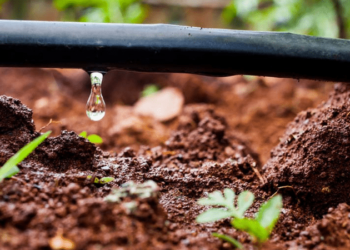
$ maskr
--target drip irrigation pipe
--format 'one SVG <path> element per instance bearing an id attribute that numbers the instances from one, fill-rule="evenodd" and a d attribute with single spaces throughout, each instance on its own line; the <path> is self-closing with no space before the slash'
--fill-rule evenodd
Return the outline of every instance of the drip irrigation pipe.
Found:
<path id="1" fill-rule="evenodd" d="M 61 22 L 17 21 L 1 20 L 0 25 L 0 67 L 11 67 L 82 68 L 88 71 L 120 69 L 148 72 L 177 72 L 219 76 L 242 74 L 337 81 L 350 81 L 350 41 L 342 39 L 331 39 L 276 32 L 260 32 L 218 29 L 205 29 L 193 27 L 159 24 L 152 25 L 79 23 Z"/>

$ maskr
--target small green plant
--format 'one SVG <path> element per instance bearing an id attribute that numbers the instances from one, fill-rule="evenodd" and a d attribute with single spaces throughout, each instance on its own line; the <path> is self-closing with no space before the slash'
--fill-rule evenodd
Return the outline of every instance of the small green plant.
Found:
<path id="1" fill-rule="evenodd" d="M 245 191 L 240 194 L 237 199 L 237 206 L 235 206 L 235 194 L 233 190 L 229 189 L 224 189 L 224 197 L 220 191 L 216 191 L 208 195 L 208 198 L 202 198 L 197 202 L 201 205 L 220 206 L 224 208 L 212 208 L 201 214 L 197 218 L 197 222 L 202 223 L 212 222 L 226 218 L 233 217 L 231 223 L 233 227 L 239 230 L 247 232 L 252 238 L 253 242 L 262 243 L 268 239 L 279 217 L 280 212 L 282 208 L 282 197 L 278 195 L 272 198 L 261 206 L 254 219 L 250 218 L 245 218 L 244 214 L 246 211 L 252 204 L 254 200 L 254 194 L 248 191 Z M 243 246 L 236 240 L 226 235 L 215 233 L 212 234 L 214 236 L 224 240 L 232 244 L 238 248 L 243 250 Z"/>
<path id="2" fill-rule="evenodd" d="M 22 148 L 4 164 L 0 169 L 0 181 L 1 183 L 4 178 L 9 178 L 13 176 L 19 172 L 19 168 L 17 167 L 17 163 L 18 164 L 24 160 L 30 153 L 34 151 L 36 147 L 37 147 L 50 135 L 51 131 L 49 131 L 44 134 L 43 134 Z"/>
<path id="3" fill-rule="evenodd" d="M 105 198 L 105 201 L 109 202 L 113 202 L 120 203 L 124 197 L 133 197 L 144 198 L 157 197 L 159 188 L 155 182 L 151 180 L 139 184 L 132 181 L 122 184 L 120 188 L 114 189 L 113 188 L 112 193 Z"/>
<path id="4" fill-rule="evenodd" d="M 82 132 L 78 135 L 80 136 L 87 139 L 88 140 L 92 143 L 98 144 L 103 143 L 103 139 L 99 136 L 95 134 L 87 135 L 87 132 L 85 131 Z"/>
<path id="5" fill-rule="evenodd" d="M 100 179 L 99 179 L 96 177 L 95 176 L 94 183 L 97 184 L 104 184 L 114 181 L 114 178 L 112 177 L 104 177 Z M 88 178 L 86 179 L 90 179 L 89 180 L 93 177 L 90 175 L 86 177 Z"/>
<path id="6" fill-rule="evenodd" d="M 159 91 L 159 87 L 157 85 L 153 84 L 151 85 L 146 85 L 141 94 L 142 98 L 143 97 L 149 96 Z"/>

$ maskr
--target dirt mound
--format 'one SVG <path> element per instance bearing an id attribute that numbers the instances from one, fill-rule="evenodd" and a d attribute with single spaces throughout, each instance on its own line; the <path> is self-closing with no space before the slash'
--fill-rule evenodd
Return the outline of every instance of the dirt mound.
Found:
<path id="1" fill-rule="evenodd" d="M 96 152 L 96 146 L 85 139 L 77 135 L 73 132 L 62 131 L 60 136 L 49 138 L 36 149 L 34 153 L 19 165 L 23 168 L 28 168 L 34 166 L 34 170 L 41 166 L 46 166 L 53 167 L 52 171 L 60 172 L 65 171 L 70 168 L 79 169 L 91 169 L 94 162 L 94 156 Z M 0 141 L 1 145 L 0 152 L 0 163 L 3 164 L 23 146 L 41 134 L 35 131 L 35 127 L 32 118 L 32 111 L 29 109 L 18 100 L 5 96 L 0 96 L 0 113 L 1 117 L 6 117 L 6 119 L 2 119 L 0 123 Z"/>
<path id="2" fill-rule="evenodd" d="M 61 135 L 46 140 L 40 145 L 36 151 L 37 159 L 40 163 L 45 165 L 54 167 L 53 171 L 62 172 L 68 170 L 69 168 L 73 168 L 77 170 L 84 170 L 91 169 L 94 164 L 94 157 L 97 153 L 95 144 L 89 142 L 85 139 L 79 136 L 74 132 L 62 131 Z"/>
<path id="3" fill-rule="evenodd" d="M 231 157 L 236 159 L 246 157 L 250 155 L 254 157 L 256 162 L 258 162 L 258 158 L 256 153 L 252 151 L 249 147 L 245 145 L 245 142 L 229 134 L 230 130 L 226 122 L 225 118 L 214 112 L 214 107 L 209 105 L 200 105 L 188 105 L 179 119 L 179 124 L 177 129 L 165 143 L 166 149 L 170 151 L 175 151 L 180 154 L 183 162 L 200 161 L 213 161 L 222 162 Z"/>
<path id="4" fill-rule="evenodd" d="M 281 138 L 280 143 L 271 153 L 271 158 L 263 168 L 270 185 L 275 189 L 281 186 L 292 186 L 298 197 L 305 203 L 311 207 L 317 216 L 324 214 L 330 206 L 335 206 L 343 202 L 350 202 L 350 197 L 348 193 L 350 186 L 349 177 L 350 179 L 350 116 L 350 86 L 347 84 L 338 84 L 331 95 L 329 100 L 315 109 L 311 109 L 300 113 L 288 127 L 285 135 Z"/>
<path id="5" fill-rule="evenodd" d="M 24 105 L 18 100 L 11 97 L 0 96 L 0 113 L 1 117 L 6 117 L 6 119 L 1 119 L 0 124 L 0 129 L 1 133 L 9 133 L 10 130 L 23 130 L 29 133 L 34 133 L 35 129 L 34 124 L 32 120 L 32 111 Z"/>
<path id="6" fill-rule="evenodd" d="M 0 164 L 2 165 L 14 154 L 27 143 L 29 142 L 34 134 L 35 128 L 34 124 L 32 121 L 32 111 L 22 104 L 19 100 L 9 97 L 4 96 L 0 96 L 0 115 L 2 118 L 0 122 L 0 140 L 1 144 L 0 155 Z"/>
<path id="7" fill-rule="evenodd" d="M 244 145 L 236 138 L 228 136 L 228 128 L 225 119 L 221 116 L 217 115 L 210 106 L 204 105 L 191 105 L 185 109 L 183 114 L 179 119 L 179 124 L 178 128 L 166 142 L 164 147 L 157 147 L 141 151 L 141 155 L 150 155 L 153 163 L 151 167 L 146 174 L 146 178 L 156 180 L 157 182 L 166 183 L 160 187 L 168 185 L 175 186 L 187 194 L 192 193 L 201 194 L 206 187 L 222 189 L 226 183 L 231 183 L 237 179 L 241 179 L 245 181 L 257 179 L 253 169 L 257 167 L 257 161 L 248 153 L 252 152 L 248 147 Z"/>
<path id="8" fill-rule="evenodd" d="M 175 188 L 186 194 L 193 194 L 201 195 L 204 190 L 208 192 L 217 189 L 222 189 L 230 183 L 239 179 L 243 182 L 248 181 L 259 181 L 253 169 L 258 167 L 257 160 L 250 155 L 256 156 L 253 152 L 238 139 L 227 134 L 229 130 L 227 126 L 224 118 L 216 114 L 210 106 L 204 105 L 192 105 L 184 109 L 184 114 L 180 116 L 180 120 L 178 128 L 166 142 L 165 146 L 161 146 L 153 148 L 145 147 L 137 153 L 128 147 L 116 157 L 111 157 L 99 165 L 111 165 L 110 172 L 117 176 L 116 181 L 119 185 L 130 180 L 141 182 L 145 180 L 151 179 L 156 181 L 164 191 Z"/>
<path id="9" fill-rule="evenodd" d="M 312 249 L 350 249 L 350 240 L 348 236 L 350 231 L 350 220 L 349 216 L 350 212 L 350 208 L 347 204 L 343 203 L 338 205 L 337 209 L 330 208 L 327 215 L 325 215 L 322 219 L 318 221 L 301 232 L 299 237 L 293 242 L 287 243 L 286 246 L 294 249 L 298 248 L 299 249 L 303 248 Z"/>

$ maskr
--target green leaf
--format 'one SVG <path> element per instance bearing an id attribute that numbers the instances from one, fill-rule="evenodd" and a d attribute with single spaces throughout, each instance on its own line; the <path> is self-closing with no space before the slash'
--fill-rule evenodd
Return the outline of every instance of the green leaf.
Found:
<path id="1" fill-rule="evenodd" d="M 245 218 L 234 218 L 231 223 L 233 227 L 239 230 L 244 231 L 250 234 L 253 238 L 253 239 L 257 239 L 259 242 L 263 242 L 267 240 L 269 236 L 269 232 L 263 227 L 260 224 L 257 220 Z"/>
<path id="2" fill-rule="evenodd" d="M 88 136 L 86 131 L 84 131 L 80 133 L 79 136 L 80 136 L 87 139 L 92 143 L 98 144 L 103 143 L 103 139 L 99 136 L 95 134 L 90 135 Z"/>
<path id="3" fill-rule="evenodd" d="M 235 246 L 235 247 L 239 249 L 243 249 L 243 245 L 239 242 L 231 237 L 226 235 L 216 233 L 212 233 L 213 236 L 226 241 L 230 243 Z"/>
<path id="4" fill-rule="evenodd" d="M 157 85 L 151 84 L 153 85 L 149 85 L 145 86 L 144 90 L 142 91 L 141 96 L 144 97 L 152 95 L 157 92 L 159 91 L 159 87 Z"/>
<path id="5" fill-rule="evenodd" d="M 96 177 L 95 176 L 94 183 L 97 184 L 104 184 L 108 183 L 115 180 L 114 179 L 113 177 L 104 177 L 100 179 L 99 179 Z M 90 175 L 88 175 L 87 178 L 89 180 L 93 177 Z"/>
<path id="6" fill-rule="evenodd" d="M 15 175 L 20 171 L 18 167 L 16 166 L 14 166 L 10 171 L 6 173 L 6 177 L 4 178 L 10 178 Z"/>
<path id="7" fill-rule="evenodd" d="M 261 225 L 264 228 L 270 233 L 273 229 L 279 217 L 282 206 L 283 206 L 282 197 L 281 195 L 277 195 L 269 200 L 269 201 L 263 204 L 259 210 L 258 215 L 257 213 L 256 219 Z"/>
<path id="8" fill-rule="evenodd" d="M 4 178 L 8 178 L 9 176 L 13 176 L 16 171 L 16 167 L 18 169 L 17 165 L 21 162 L 38 146 L 50 135 L 51 131 L 49 131 L 44 134 L 43 134 L 22 148 L 4 164 L 2 168 L 0 168 L 0 183 Z"/>
<path id="9" fill-rule="evenodd" d="M 197 217 L 196 220 L 199 223 L 203 223 L 212 222 L 226 218 L 230 217 L 231 215 L 231 213 L 222 209 L 218 208 L 213 208 L 204 212 Z"/>
<path id="10" fill-rule="evenodd" d="M 85 131 L 81 132 L 79 135 L 80 137 L 87 138 L 87 132 Z"/>
<path id="11" fill-rule="evenodd" d="M 90 135 L 86 138 L 92 143 L 98 144 L 103 143 L 103 139 L 99 136 L 94 134 Z"/>
<path id="12" fill-rule="evenodd" d="M 221 192 L 219 191 L 214 191 L 214 192 L 209 194 L 208 197 L 209 198 L 202 198 L 198 200 L 198 204 L 203 205 L 217 205 L 226 206 L 226 201 Z"/>
<path id="13" fill-rule="evenodd" d="M 112 177 L 104 177 L 100 179 L 100 184 L 104 184 L 114 181 L 114 178 Z"/>
<path id="14" fill-rule="evenodd" d="M 94 182 L 95 184 L 99 184 L 100 182 L 100 180 L 96 177 L 95 176 Z M 93 177 L 90 175 L 88 175 L 87 178 L 89 180 Z"/>
<path id="15" fill-rule="evenodd" d="M 254 194 L 249 191 L 243 191 L 238 197 L 237 203 L 238 207 L 238 213 L 239 217 L 243 217 L 245 212 L 252 204 L 254 200 Z"/>
<path id="16" fill-rule="evenodd" d="M 226 201 L 226 207 L 227 207 L 232 210 L 235 210 L 234 205 L 235 194 L 233 190 L 226 188 L 225 190 L 224 188 L 224 193 Z"/>

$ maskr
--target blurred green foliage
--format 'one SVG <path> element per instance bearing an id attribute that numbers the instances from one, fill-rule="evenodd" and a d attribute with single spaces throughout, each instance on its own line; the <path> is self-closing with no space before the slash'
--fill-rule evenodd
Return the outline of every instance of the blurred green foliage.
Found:
<path id="1" fill-rule="evenodd" d="M 152 95 L 160 90 L 160 89 L 157 85 L 153 84 L 149 85 L 146 85 L 141 93 L 141 97 L 144 97 Z"/>
<path id="2" fill-rule="evenodd" d="M 231 0 L 231 2 L 224 10 L 221 17 L 234 28 L 238 28 L 263 31 L 282 31 L 326 37 L 338 37 L 341 32 L 339 20 L 343 23 L 346 34 L 350 34 L 350 18 L 348 18 L 350 13 L 350 0 L 243 0 Z M 340 10 L 335 7 L 335 4 L 339 4 Z"/>
<path id="3" fill-rule="evenodd" d="M 97 22 L 128 23 L 141 23 L 145 19 L 147 12 L 147 8 L 142 4 L 140 0 L 54 0 L 54 5 L 58 10 L 64 13 L 63 19 L 66 21 Z"/>
<path id="4" fill-rule="evenodd" d="M 3 3 L 7 2 L 9 0 L 0 0 L 0 10 L 1 8 Z"/>

